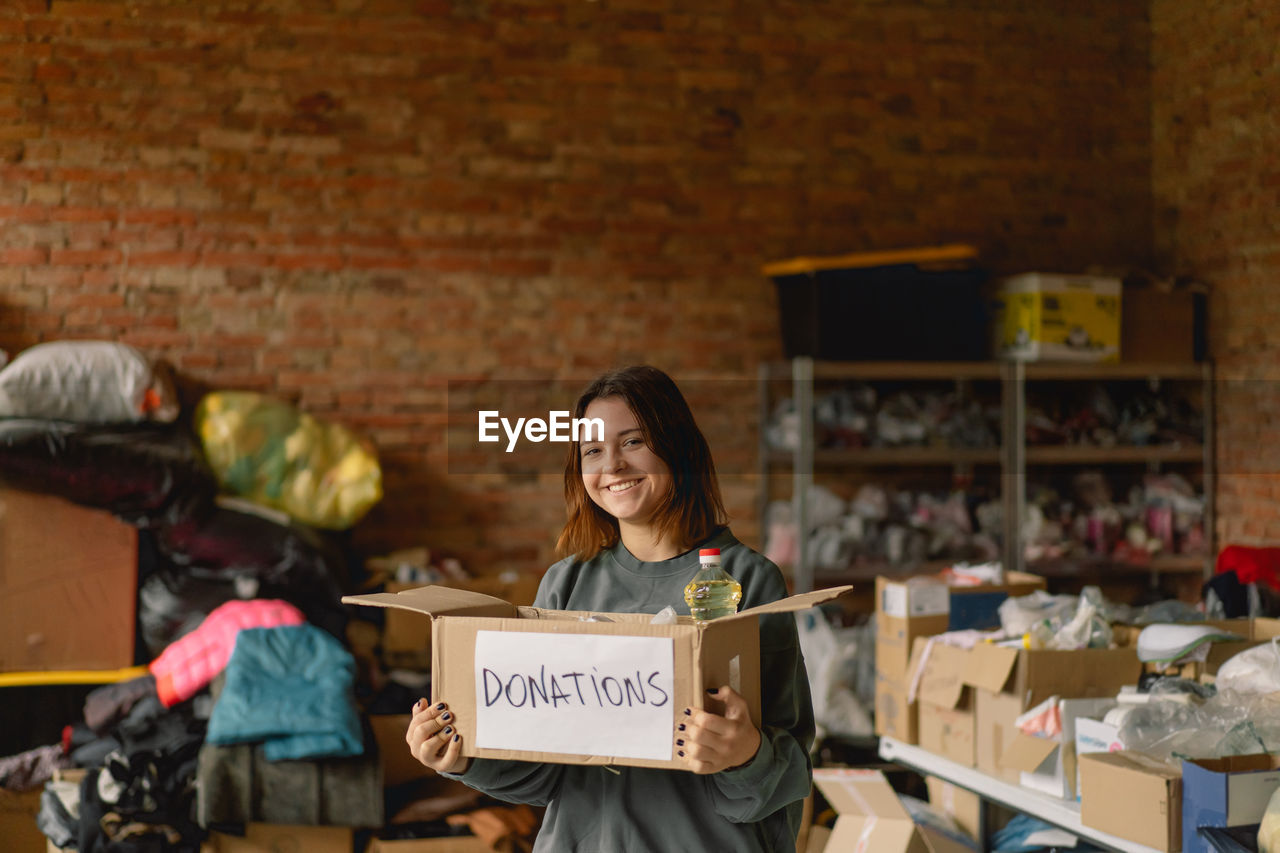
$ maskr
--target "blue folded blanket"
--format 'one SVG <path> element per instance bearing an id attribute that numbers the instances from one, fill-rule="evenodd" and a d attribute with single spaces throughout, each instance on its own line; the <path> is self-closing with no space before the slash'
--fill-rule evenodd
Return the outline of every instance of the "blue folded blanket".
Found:
<path id="1" fill-rule="evenodd" d="M 264 628 L 250 628 L 239 631 L 225 671 L 225 684 L 211 715 L 206 736 L 208 742 L 221 745 L 262 741 L 267 761 L 362 755 L 363 742 L 353 691 L 356 664 L 348 651 L 333 636 L 310 624 Z"/>

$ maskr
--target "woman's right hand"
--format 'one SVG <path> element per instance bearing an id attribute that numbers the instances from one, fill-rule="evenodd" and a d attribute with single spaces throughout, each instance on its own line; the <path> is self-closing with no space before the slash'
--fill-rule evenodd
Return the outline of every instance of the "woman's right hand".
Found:
<path id="1" fill-rule="evenodd" d="M 406 732 L 406 739 L 412 755 L 424 765 L 440 773 L 463 773 L 469 764 L 469 759 L 461 756 L 461 739 L 456 727 L 456 722 L 445 701 L 431 705 L 427 699 L 420 699 L 413 707 L 413 714 Z"/>

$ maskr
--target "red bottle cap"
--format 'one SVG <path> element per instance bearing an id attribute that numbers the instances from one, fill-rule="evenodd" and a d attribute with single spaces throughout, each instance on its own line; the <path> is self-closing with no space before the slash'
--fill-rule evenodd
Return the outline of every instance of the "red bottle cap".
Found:
<path id="1" fill-rule="evenodd" d="M 708 556 L 719 556 L 721 553 L 721 549 L 717 548 L 707 548 L 699 550 L 699 557 Z"/>

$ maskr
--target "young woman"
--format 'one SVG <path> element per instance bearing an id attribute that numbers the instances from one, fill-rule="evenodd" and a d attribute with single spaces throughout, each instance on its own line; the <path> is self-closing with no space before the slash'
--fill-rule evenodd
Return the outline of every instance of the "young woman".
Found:
<path id="1" fill-rule="evenodd" d="M 420 762 L 499 799 L 548 807 L 534 851 L 597 851 L 601 853 L 794 851 L 803 800 L 810 790 L 812 772 L 809 751 L 815 731 L 808 682 L 791 613 L 760 618 L 762 729 L 751 724 L 745 700 L 726 684 L 713 694 L 724 714 L 695 709 L 678 716 L 673 745 L 690 770 L 587 766 L 462 758 L 455 720 L 447 702 L 417 702 L 405 739 Z M 607 373 L 589 385 L 577 402 L 574 416 L 603 420 L 604 439 L 571 445 L 564 475 L 568 519 L 557 546 L 566 557 L 546 571 L 534 604 L 541 608 L 612 612 L 656 613 L 669 605 L 688 615 L 682 590 L 699 568 L 698 549 L 721 548 L 723 567 L 742 584 L 742 609 L 786 597 L 785 583 L 778 567 L 737 540 L 729 531 L 709 448 L 676 384 L 654 367 L 636 366 Z"/>

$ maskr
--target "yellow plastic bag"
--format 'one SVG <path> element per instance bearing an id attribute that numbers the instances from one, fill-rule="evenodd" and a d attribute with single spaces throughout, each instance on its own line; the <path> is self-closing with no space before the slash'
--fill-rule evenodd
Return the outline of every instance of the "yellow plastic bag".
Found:
<path id="1" fill-rule="evenodd" d="M 332 529 L 349 529 L 382 498 L 381 472 L 375 451 L 343 425 L 322 422 L 285 403 L 255 392 L 221 391 L 207 394 L 196 407 L 195 425 L 208 461 L 223 490 L 256 503 L 283 511 L 296 520 L 310 526 Z"/>

